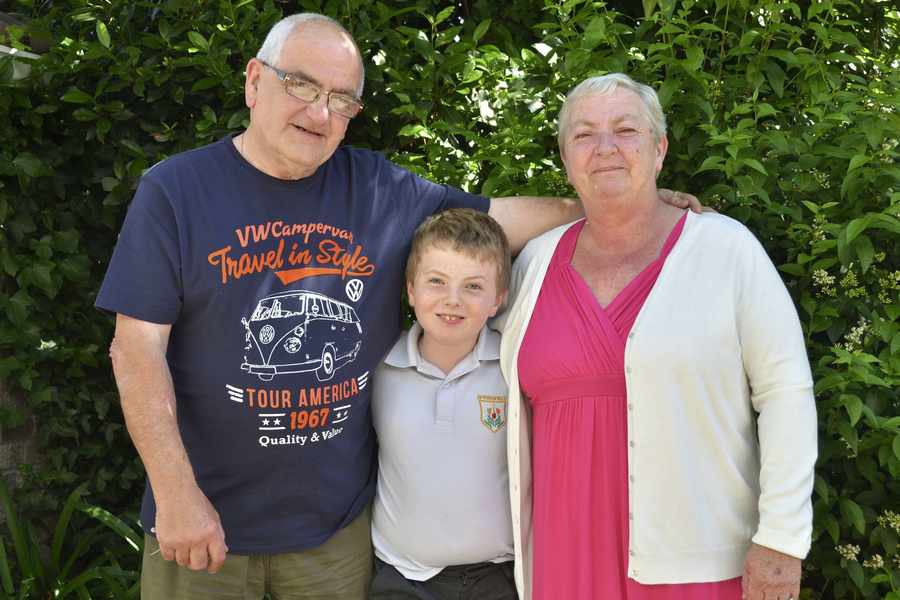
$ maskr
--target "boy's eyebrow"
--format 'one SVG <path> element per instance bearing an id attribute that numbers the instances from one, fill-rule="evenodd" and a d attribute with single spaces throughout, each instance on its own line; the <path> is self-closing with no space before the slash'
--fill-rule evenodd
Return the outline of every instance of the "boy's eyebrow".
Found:
<path id="1" fill-rule="evenodd" d="M 314 78 L 301 71 L 297 70 L 289 72 L 289 73 L 293 78 L 305 81 L 305 82 L 312 83 L 324 89 L 321 83 Z M 347 95 L 356 99 L 356 95 L 355 91 L 344 89 L 332 89 L 331 92 Z"/>

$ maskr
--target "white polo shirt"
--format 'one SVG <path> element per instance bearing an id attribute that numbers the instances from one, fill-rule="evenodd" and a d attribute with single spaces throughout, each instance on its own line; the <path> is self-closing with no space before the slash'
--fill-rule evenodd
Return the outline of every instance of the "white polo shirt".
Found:
<path id="1" fill-rule="evenodd" d="M 474 350 L 447 375 L 419 355 L 418 341 L 423 329 L 417 324 L 402 334 L 376 372 L 372 401 L 373 419 L 379 442 L 379 473 L 373 512 L 372 535 L 375 554 L 411 580 L 426 581 L 448 566 L 484 562 L 505 562 L 513 558 L 506 447 L 506 387 L 499 365 L 500 334 L 484 327 Z"/>

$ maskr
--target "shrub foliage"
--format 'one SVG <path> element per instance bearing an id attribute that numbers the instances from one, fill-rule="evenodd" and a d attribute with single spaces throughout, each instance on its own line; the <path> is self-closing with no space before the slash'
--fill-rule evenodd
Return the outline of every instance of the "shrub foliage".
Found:
<path id="1" fill-rule="evenodd" d="M 349 126 L 348 142 L 381 150 L 422 175 L 491 195 L 572 194 L 561 171 L 555 141 L 555 117 L 565 91 L 588 75 L 621 70 L 658 88 L 670 125 L 670 145 L 661 185 L 697 194 L 707 204 L 746 223 L 759 236 L 779 268 L 799 308 L 815 376 L 820 428 L 820 451 L 814 495 L 815 529 L 813 550 L 805 565 L 804 596 L 819 598 L 900 598 L 900 404 L 896 391 L 900 378 L 900 252 L 900 171 L 896 164 L 900 135 L 899 14 L 892 2 L 730 0 L 558 1 L 544 0 L 376 1 L 362 0 L 274 2 L 160 0 L 39 2 L 20 0 L 11 4 L 30 24 L 8 30 L 7 45 L 27 48 L 31 40 L 53 40 L 27 78 L 13 83 L 11 58 L 0 62 L 0 380 L 23 398 L 38 426 L 44 463 L 24 468 L 27 480 L 19 499 L 33 510 L 56 508 L 78 482 L 89 481 L 92 501 L 123 512 L 137 503 L 143 474 L 125 433 L 106 354 L 113 321 L 91 308 L 127 205 L 141 172 L 165 156 L 212 141 L 248 123 L 242 95 L 242 69 L 271 24 L 285 12 L 316 10 L 340 19 L 356 37 L 367 58 L 366 111 Z M 0 416 L 4 429 L 22 425 L 24 414 L 7 408 Z"/>

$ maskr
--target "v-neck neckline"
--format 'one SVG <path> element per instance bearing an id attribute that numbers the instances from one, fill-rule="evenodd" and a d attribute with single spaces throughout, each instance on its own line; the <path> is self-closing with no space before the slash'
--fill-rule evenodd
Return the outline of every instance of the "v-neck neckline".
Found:
<path id="1" fill-rule="evenodd" d="M 644 274 L 665 260 L 680 235 L 687 217 L 686 211 L 676 222 L 670 231 L 657 257 L 649 263 L 615 294 L 613 298 L 604 306 L 596 296 L 592 288 L 577 269 L 571 264 L 577 245 L 578 238 L 586 223 L 586 218 L 574 224 L 571 243 L 565 254 L 561 257 L 566 268 L 570 270 L 580 285 L 584 286 L 597 307 L 603 315 L 609 318 L 609 313 L 613 312 L 623 298 L 627 297 L 626 293 L 639 284 Z"/>

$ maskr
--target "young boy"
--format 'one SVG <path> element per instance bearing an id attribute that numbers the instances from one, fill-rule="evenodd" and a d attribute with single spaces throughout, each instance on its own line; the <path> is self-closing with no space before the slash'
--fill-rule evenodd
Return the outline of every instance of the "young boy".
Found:
<path id="1" fill-rule="evenodd" d="M 513 554 L 506 451 L 506 387 L 499 366 L 500 335 L 484 326 L 504 301 L 509 284 L 510 252 L 502 228 L 487 215 L 471 209 L 452 209 L 426 219 L 414 236 L 406 271 L 408 297 L 417 322 L 400 337 L 376 373 L 372 403 L 373 419 L 379 442 L 379 469 L 372 528 L 376 564 L 370 599 L 414 598 L 431 600 L 460 599 L 496 600 L 517 598 L 512 569 Z"/>

